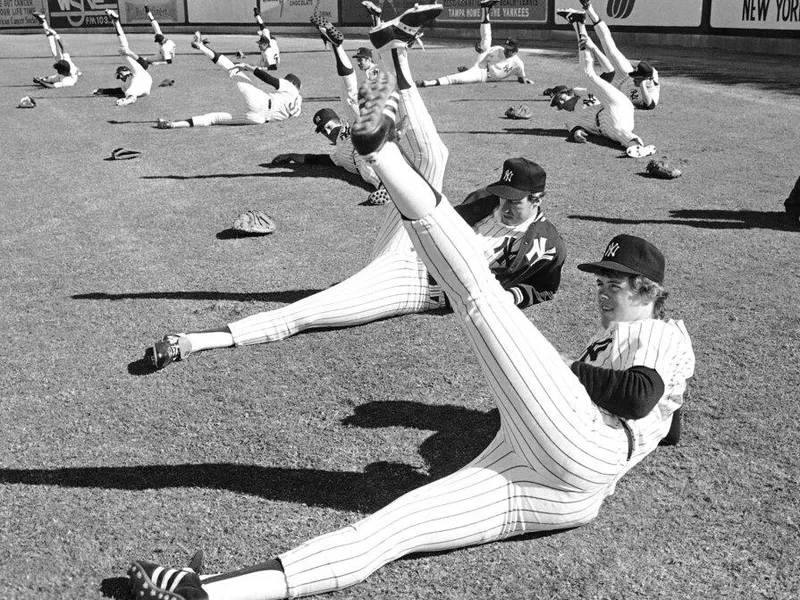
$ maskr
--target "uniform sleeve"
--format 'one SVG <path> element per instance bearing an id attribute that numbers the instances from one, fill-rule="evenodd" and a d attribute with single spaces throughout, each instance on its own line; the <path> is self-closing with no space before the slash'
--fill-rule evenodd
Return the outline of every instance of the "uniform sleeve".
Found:
<path id="1" fill-rule="evenodd" d="M 665 389 L 664 383 L 658 372 L 648 367 L 638 366 L 622 371 L 593 366 L 576 360 L 570 367 L 584 386 L 593 402 L 617 416 L 627 419 L 639 419 L 647 416 L 657 404 Z"/>
<path id="2" fill-rule="evenodd" d="M 554 225 L 546 219 L 533 224 L 522 239 L 517 255 L 508 272 L 495 274 L 503 287 L 514 295 L 516 305 L 521 308 L 551 300 L 560 286 L 562 268 L 567 254 L 566 245 Z"/>
<path id="3" fill-rule="evenodd" d="M 327 166 L 335 166 L 334 162 L 330 155 L 326 154 L 304 154 L 304 160 L 305 164 Z"/>
<path id="4" fill-rule="evenodd" d="M 280 86 L 280 79 L 275 77 L 267 72 L 267 71 L 259 67 L 257 67 L 253 72 L 257 78 L 278 90 Z"/>

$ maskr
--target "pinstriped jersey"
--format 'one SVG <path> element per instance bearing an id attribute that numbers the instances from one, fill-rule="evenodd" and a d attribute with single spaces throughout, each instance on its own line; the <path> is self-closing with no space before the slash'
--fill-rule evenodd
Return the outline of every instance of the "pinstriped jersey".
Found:
<path id="1" fill-rule="evenodd" d="M 349 123 L 342 126 L 336 142 L 334 151 L 331 155 L 331 159 L 336 165 L 345 169 L 352 173 L 360 175 L 363 180 L 377 188 L 380 184 L 380 180 L 372 167 L 365 158 L 356 152 L 352 143 Z"/>
<path id="2" fill-rule="evenodd" d="M 506 270 L 517 255 L 522 237 L 528 230 L 534 222 L 544 221 L 544 215 L 540 212 L 518 225 L 513 226 L 505 225 L 501 219 L 501 208 L 498 207 L 492 214 L 479 222 L 473 228 L 479 239 L 479 244 L 483 251 L 491 271 Z M 555 258 L 557 250 L 553 247 L 547 248 L 547 240 L 545 239 L 540 247 L 531 250 L 530 263 L 540 260 L 551 261 Z"/>
<path id="3" fill-rule="evenodd" d="M 563 111 L 567 119 L 567 128 L 571 131 L 576 127 L 580 127 L 593 134 L 605 136 L 626 146 L 633 139 L 638 139 L 632 131 L 625 130 L 618 125 L 617 120 L 611 109 L 603 104 L 590 94 L 587 98 L 580 97 L 573 111 Z"/>
<path id="4" fill-rule="evenodd" d="M 633 79 L 627 73 L 621 76 L 616 75 L 611 84 L 625 94 L 630 100 L 635 107 L 647 109 L 652 108 L 650 104 L 646 102 L 641 89 L 635 85 Z M 646 87 L 654 105 L 659 102 L 660 94 L 660 85 L 657 83 L 658 79 L 658 72 L 654 69 L 653 80 L 644 80 L 641 85 Z"/>
<path id="5" fill-rule="evenodd" d="M 655 370 L 663 380 L 664 392 L 656 405 L 646 417 L 626 421 L 634 435 L 635 447 L 630 465 L 635 464 L 655 448 L 669 430 L 673 412 L 682 405 L 687 380 L 694 373 L 694 354 L 688 333 L 682 321 L 650 319 L 631 322 L 614 322 L 608 327 L 597 332 L 589 342 L 579 360 L 597 367 L 621 371 L 636 366 L 643 366 Z"/>

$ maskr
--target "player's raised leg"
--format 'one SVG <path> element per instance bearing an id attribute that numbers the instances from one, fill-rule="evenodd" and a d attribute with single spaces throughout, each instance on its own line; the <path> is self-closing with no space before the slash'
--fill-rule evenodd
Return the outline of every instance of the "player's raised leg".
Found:
<path id="1" fill-rule="evenodd" d="M 316 28 L 325 44 L 329 44 L 334 56 L 337 74 L 340 79 L 340 99 L 350 113 L 347 120 L 351 121 L 358 116 L 358 85 L 354 67 L 343 46 L 344 36 L 332 23 L 323 19 L 317 15 L 313 15 L 310 19 L 311 24 Z"/>
<path id="2" fill-rule="evenodd" d="M 119 14 L 114 10 L 110 9 L 106 9 L 105 12 L 113 24 L 120 44 L 121 49 L 130 50 L 130 47 L 125 33 L 121 25 Z"/>
<path id="3" fill-rule="evenodd" d="M 597 34 L 604 52 L 607 56 L 616 72 L 623 76 L 634 70 L 633 66 L 616 45 L 611 34 L 609 27 L 599 16 L 594 7 L 591 0 L 581 0 L 581 3 Z M 606 69 L 605 64 L 602 68 Z"/>
<path id="4" fill-rule="evenodd" d="M 479 29 L 480 31 L 480 40 L 476 48 L 477 51 L 482 52 L 488 51 L 492 44 L 492 34 L 490 13 L 493 7 L 501 1 L 499 0 L 480 0 L 480 6 L 482 15 Z"/>

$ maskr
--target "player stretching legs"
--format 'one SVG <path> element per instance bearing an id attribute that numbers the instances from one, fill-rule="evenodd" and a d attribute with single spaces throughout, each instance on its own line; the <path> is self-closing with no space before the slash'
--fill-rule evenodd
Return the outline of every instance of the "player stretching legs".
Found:
<path id="1" fill-rule="evenodd" d="M 493 46 L 480 55 L 476 63 L 471 67 L 460 72 L 435 79 L 418 81 L 417 87 L 424 87 L 504 81 L 515 77 L 520 84 L 533 84 L 532 80 L 526 77 L 524 64 L 518 55 L 519 45 L 515 39 L 507 38 L 502 46 Z"/>
<path id="2" fill-rule="evenodd" d="M 257 42 L 261 56 L 259 66 L 268 70 L 277 70 L 280 60 L 280 53 L 276 39 L 271 35 L 262 18 L 260 7 L 260 0 L 256 0 L 256 4 L 254 8 L 254 16 L 259 27 L 259 36 Z"/>
<path id="3" fill-rule="evenodd" d="M 169 334 L 146 350 L 146 357 L 159 369 L 194 352 L 215 348 L 277 341 L 308 329 L 354 326 L 381 319 L 446 307 L 448 301 L 416 255 L 395 207 L 390 205 L 373 252 L 377 255 L 363 270 L 350 278 L 323 291 L 281 308 L 256 314 L 219 329 L 183 334 Z M 554 225 L 546 219 L 541 209 L 541 200 L 544 195 L 546 175 L 540 166 L 523 158 L 505 160 L 501 180 L 474 192 L 458 208 L 464 218 L 479 234 L 487 263 L 518 306 L 525 307 L 552 299 L 559 286 L 561 269 L 566 255 L 565 247 Z M 391 51 L 397 79 L 399 107 L 407 114 L 408 127 L 406 156 L 410 156 L 416 170 L 431 180 L 435 191 L 440 192 L 448 153 L 413 83 L 407 57 L 408 46 L 404 43 L 394 44 Z M 395 37 L 380 29 L 373 38 L 384 40 L 384 47 L 391 45 Z M 390 20 L 383 27 L 395 27 Z"/>
<path id="4" fill-rule="evenodd" d="M 171 64 L 174 59 L 176 51 L 176 44 L 171 40 L 165 37 L 158 22 L 154 16 L 149 6 L 144 7 L 147 16 L 151 23 L 154 33 L 154 40 L 159 46 L 159 56 L 146 59 L 152 64 Z"/>
<path id="5" fill-rule="evenodd" d="M 56 70 L 56 74 L 48 76 L 34 77 L 33 82 L 48 88 L 56 88 L 71 87 L 75 85 L 78 77 L 82 74 L 71 58 L 60 35 L 48 25 L 44 14 L 38 13 L 33 13 L 33 15 L 42 25 L 52 54 L 56 61 L 52 66 Z"/>
<path id="6" fill-rule="evenodd" d="M 582 5 L 591 21 L 607 56 L 589 39 L 586 46 L 592 51 L 600 63 L 603 70 L 601 77 L 628 96 L 635 108 L 648 110 L 656 107 L 660 98 L 660 85 L 658 71 L 645 61 L 640 61 L 635 68 L 616 46 L 608 26 L 599 16 L 592 4 L 592 0 L 581 0 Z M 569 9 L 556 11 L 558 15 L 570 20 L 570 15 L 582 12 Z"/>
<path id="7" fill-rule="evenodd" d="M 674 410 L 682 404 L 686 381 L 693 373 L 694 356 L 683 323 L 659 319 L 665 295 L 662 285 L 664 266 L 662 253 L 643 239 L 625 235 L 614 237 L 599 262 L 579 265 L 579 269 L 596 274 L 601 327 L 579 361 L 566 361 L 511 300 L 487 267 L 476 236 L 444 199 L 406 161 L 391 139 L 393 122 L 383 111 L 385 96 L 369 96 L 364 119 L 353 130 L 358 150 L 370 156 L 400 212 L 419 255 L 453 300 L 454 310 L 474 349 L 500 413 L 500 429 L 494 440 L 475 460 L 454 473 L 404 495 L 376 513 L 339 530 L 315 538 L 276 557 L 243 570 L 201 578 L 191 569 L 168 569 L 142 561 L 134 561 L 128 570 L 134 595 L 166 594 L 167 598 L 266 600 L 310 595 L 342 589 L 358 583 L 385 564 L 412 553 L 444 551 L 496 541 L 532 532 L 573 528 L 594 520 L 604 499 L 613 493 L 618 480 L 655 448 L 669 429 Z"/>
<path id="8" fill-rule="evenodd" d="M 114 24 L 120 44 L 119 54 L 125 57 L 128 66 L 119 66 L 116 70 L 115 77 L 122 82 L 120 88 L 99 88 L 92 91 L 93 95 L 117 97 L 116 105 L 121 106 L 131 104 L 135 102 L 137 98 L 149 95 L 152 87 L 152 78 L 147 70 L 150 65 L 148 61 L 131 50 L 124 32 L 121 26 L 118 14 L 112 10 L 108 9 L 105 11 Z"/>
<path id="9" fill-rule="evenodd" d="M 501 0 L 481 0 L 480 5 L 482 13 L 481 23 L 479 28 L 480 34 L 480 40 L 475 47 L 476 51 L 480 54 L 486 52 L 488 52 L 492 45 L 492 35 L 490 15 L 492 7 L 499 3 Z"/>
<path id="10" fill-rule="evenodd" d="M 568 17 L 577 35 L 580 62 L 583 74 L 587 81 L 588 98 L 581 98 L 574 90 L 562 85 L 546 91 L 552 96 L 551 106 L 567 113 L 568 117 L 567 125 L 569 132 L 569 139 L 576 142 L 586 142 L 589 134 L 600 135 L 620 143 L 625 149 L 628 156 L 638 158 L 649 156 L 656 152 L 656 148 L 651 145 L 645 146 L 641 138 L 634 133 L 634 107 L 625 95 L 595 73 L 593 54 L 587 47 L 588 36 L 584 24 L 584 12 L 573 11 Z"/>
<path id="11" fill-rule="evenodd" d="M 235 116 L 226 112 L 214 112 L 179 121 L 170 121 L 158 119 L 156 128 L 163 129 L 212 126 L 217 125 L 243 125 L 262 124 L 272 121 L 279 121 L 298 116 L 301 112 L 302 99 L 300 93 L 301 83 L 299 77 L 288 73 L 285 78 L 277 78 L 258 67 L 244 63 L 234 64 L 225 56 L 209 49 L 203 42 L 201 34 L 198 30 L 191 45 L 207 56 L 215 64 L 225 70 L 234 81 L 238 91 L 243 99 L 244 109 Z M 267 93 L 256 87 L 243 72 L 251 71 L 256 77 L 275 88 L 275 92 Z"/>

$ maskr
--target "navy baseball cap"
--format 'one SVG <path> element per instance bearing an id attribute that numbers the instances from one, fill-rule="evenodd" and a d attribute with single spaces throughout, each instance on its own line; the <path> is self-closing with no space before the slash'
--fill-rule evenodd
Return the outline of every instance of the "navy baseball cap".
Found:
<path id="1" fill-rule="evenodd" d="M 359 47 L 357 51 L 353 56 L 353 58 L 367 58 L 372 59 L 373 57 L 372 50 L 366 47 Z"/>
<path id="2" fill-rule="evenodd" d="M 601 270 L 609 270 L 632 275 L 641 275 L 657 283 L 663 283 L 665 271 L 665 262 L 663 254 L 651 243 L 639 237 L 622 234 L 614 237 L 608 244 L 600 261 L 592 263 L 579 264 L 577 268 L 583 272 L 595 273 Z"/>
<path id="3" fill-rule="evenodd" d="M 333 110 L 329 108 L 325 108 L 318 111 L 313 117 L 313 122 L 316 126 L 315 132 L 318 133 L 322 131 L 328 122 L 335 119 L 339 119 L 338 114 Z"/>
<path id="4" fill-rule="evenodd" d="M 546 174 L 543 168 L 536 163 L 525 158 L 520 157 L 504 160 L 501 177 L 499 181 L 486 187 L 488 192 L 502 198 L 517 200 L 521 199 L 531 194 L 544 192 L 546 180 Z"/>
<path id="5" fill-rule="evenodd" d="M 653 77 L 654 73 L 654 68 L 650 64 L 645 61 L 640 61 L 634 70 L 628 74 L 632 77 Z"/>
<path id="6" fill-rule="evenodd" d="M 542 93 L 545 95 L 551 95 L 550 107 L 557 105 L 557 98 L 560 94 L 565 93 L 571 93 L 571 88 L 564 85 L 559 85 L 552 88 L 549 88 Z"/>
<path id="7" fill-rule="evenodd" d="M 504 43 L 504 47 L 509 49 L 518 50 L 519 46 L 518 41 L 514 38 L 507 38 Z"/>

